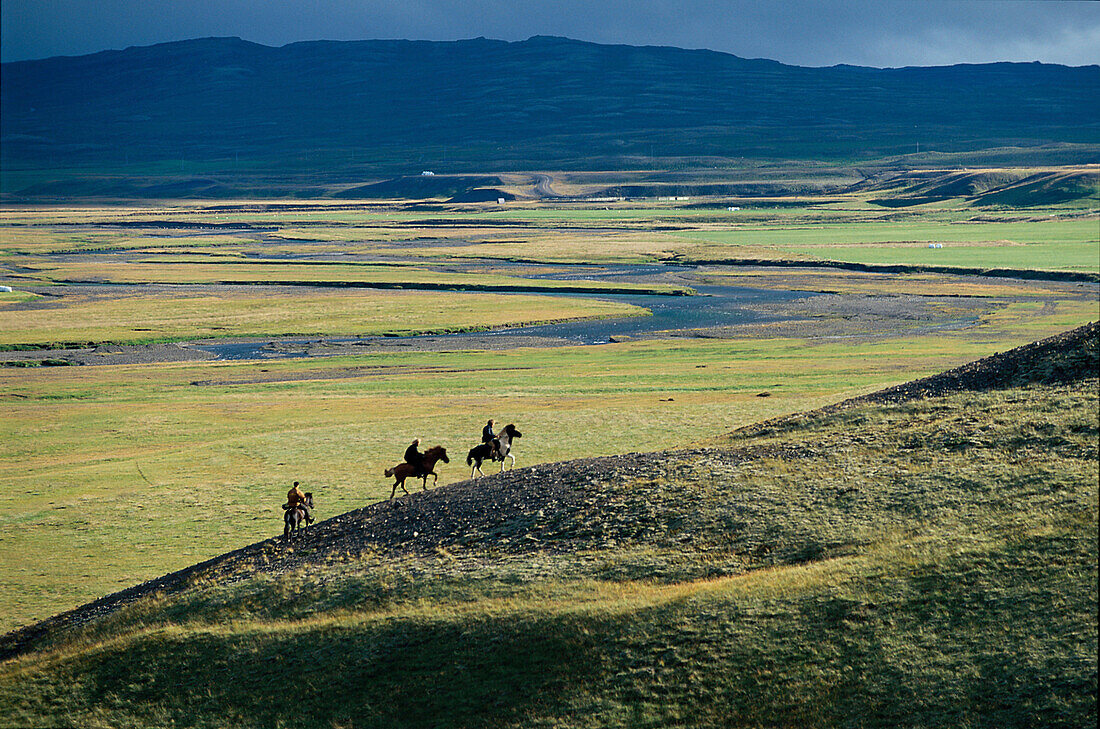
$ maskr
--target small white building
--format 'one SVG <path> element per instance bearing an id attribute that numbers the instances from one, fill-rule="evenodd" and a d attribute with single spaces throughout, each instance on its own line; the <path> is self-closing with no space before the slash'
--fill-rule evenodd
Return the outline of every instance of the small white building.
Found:
<path id="1" fill-rule="evenodd" d="M 426 177 L 429 176 L 435 176 L 435 172 L 426 170 L 420 173 L 421 175 Z"/>

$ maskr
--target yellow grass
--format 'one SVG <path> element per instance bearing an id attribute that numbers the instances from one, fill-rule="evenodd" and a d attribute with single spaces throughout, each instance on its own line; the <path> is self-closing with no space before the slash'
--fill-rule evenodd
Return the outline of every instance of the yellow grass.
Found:
<path id="1" fill-rule="evenodd" d="M 61 308 L 26 310 L 0 307 L 0 344 L 42 344 L 54 342 L 123 342 L 235 336 L 322 335 L 374 335 L 389 333 L 441 332 L 578 318 L 635 315 L 643 312 L 639 308 L 613 302 L 520 295 L 498 295 L 467 293 L 355 290 L 266 293 L 262 291 L 220 291 L 212 293 L 181 292 L 177 295 L 123 295 L 119 298 L 68 297 L 71 302 Z"/>

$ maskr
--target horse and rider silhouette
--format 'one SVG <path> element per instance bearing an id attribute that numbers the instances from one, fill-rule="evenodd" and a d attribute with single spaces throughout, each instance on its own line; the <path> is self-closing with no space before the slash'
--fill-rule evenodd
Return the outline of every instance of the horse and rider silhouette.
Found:
<path id="1" fill-rule="evenodd" d="M 284 540 L 291 540 L 298 531 L 314 521 L 312 516 L 313 502 L 313 495 L 311 491 L 303 493 L 299 487 L 299 482 L 295 481 L 287 496 L 287 503 L 283 505 L 284 513 Z"/>
<path id="2" fill-rule="evenodd" d="M 484 461 L 501 462 L 501 472 L 505 471 L 506 461 L 510 459 L 512 469 L 515 464 L 515 456 L 510 452 L 513 440 L 522 436 L 513 424 L 506 425 L 499 434 L 493 434 L 492 429 L 493 422 L 491 419 L 483 432 L 483 442 L 469 451 L 466 464 L 472 466 L 471 479 L 476 478 L 475 473 L 484 476 L 480 467 Z"/>
<path id="3" fill-rule="evenodd" d="M 433 487 L 439 480 L 434 468 L 438 462 L 449 463 L 446 449 L 441 446 L 435 446 L 423 452 L 419 451 L 420 439 L 416 438 L 406 450 L 404 456 L 404 462 L 384 470 L 384 476 L 395 478 L 390 499 L 394 498 L 399 487 L 408 495 L 404 482 L 411 477 L 419 477 L 422 481 L 422 490 L 426 490 L 427 476 L 433 476 Z M 493 432 L 494 421 L 490 419 L 482 432 L 482 443 L 469 451 L 467 458 L 467 465 L 472 465 L 471 478 L 476 478 L 475 474 L 484 475 L 480 467 L 484 461 L 501 462 L 501 471 L 505 470 L 506 461 L 514 468 L 515 456 L 510 453 L 512 441 L 522 435 L 513 424 L 506 425 L 499 434 Z"/>
<path id="4" fill-rule="evenodd" d="M 404 462 L 384 471 L 385 477 L 393 476 L 395 480 L 390 499 L 394 498 L 398 487 L 402 489 L 405 494 L 410 494 L 403 484 L 408 477 L 422 477 L 422 489 L 426 491 L 426 479 L 430 474 L 433 478 L 433 487 L 437 482 L 438 476 L 434 471 L 434 467 L 439 461 L 450 463 L 445 448 L 439 446 L 435 446 L 422 453 L 418 449 L 420 441 L 418 437 L 406 450 Z"/>
<path id="5" fill-rule="evenodd" d="M 405 486 L 405 482 L 409 477 L 422 479 L 422 490 L 427 490 L 427 476 L 433 476 L 433 486 L 439 481 L 434 469 L 438 462 L 450 463 L 445 447 L 436 445 L 423 452 L 419 451 L 420 439 L 416 438 L 406 450 L 403 462 L 385 470 L 384 475 L 395 479 L 389 499 L 395 498 L 398 486 L 406 495 L 410 493 Z M 494 433 L 494 421 L 490 419 L 482 432 L 482 443 L 469 450 L 466 462 L 471 466 L 471 480 L 478 475 L 485 476 L 480 467 L 485 461 L 501 463 L 501 473 L 509 464 L 514 468 L 516 458 L 511 452 L 512 442 L 523 435 L 512 424 L 508 424 L 498 433 Z M 296 480 L 287 495 L 287 502 L 283 505 L 284 515 L 284 540 L 291 541 L 312 522 L 313 496 L 312 492 L 303 493 Z"/>
<path id="6" fill-rule="evenodd" d="M 439 481 L 434 469 L 438 462 L 450 463 L 445 447 L 436 445 L 423 452 L 419 451 L 420 439 L 416 438 L 406 450 L 403 462 L 385 470 L 383 475 L 395 478 L 390 498 L 395 498 L 397 487 L 401 488 L 407 496 L 410 492 L 405 487 L 405 480 L 411 477 L 422 479 L 422 490 L 426 490 L 427 476 L 433 476 L 433 486 Z M 494 421 L 490 419 L 482 432 L 482 443 L 471 449 L 467 457 L 467 465 L 472 466 L 471 479 L 476 478 L 476 474 L 485 476 L 480 467 L 484 461 L 500 462 L 502 473 L 510 460 L 511 468 L 515 466 L 515 456 L 510 452 L 513 441 L 522 436 L 513 423 L 506 425 L 499 434 L 494 432 Z M 312 492 L 302 492 L 296 480 L 287 495 L 287 503 L 283 505 L 284 515 L 284 540 L 291 541 L 309 524 L 313 522 L 312 510 L 314 506 Z"/>

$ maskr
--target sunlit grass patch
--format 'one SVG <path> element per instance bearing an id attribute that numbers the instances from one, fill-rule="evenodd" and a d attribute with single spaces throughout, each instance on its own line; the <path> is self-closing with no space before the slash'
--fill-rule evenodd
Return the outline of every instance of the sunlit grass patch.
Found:
<path id="1" fill-rule="evenodd" d="M 624 304 L 594 300 L 540 297 L 532 295 L 498 295 L 446 292 L 430 293 L 385 291 L 327 292 L 291 290 L 272 295 L 259 292 L 190 293 L 175 295 L 136 295 L 110 300 L 75 300 L 59 308 L 35 310 L 0 310 L 0 345 L 105 342 L 125 343 L 242 336 L 274 336 L 393 335 L 477 330 L 577 318 L 644 315 L 643 309 Z"/>
<path id="2" fill-rule="evenodd" d="M 898 222 L 871 221 L 840 226 L 767 227 L 675 233 L 678 237 L 710 243 L 703 251 L 683 250 L 687 259 L 720 258 L 724 253 L 729 257 L 753 257 L 771 251 L 765 258 L 787 257 L 881 264 L 940 265 L 963 267 L 1100 271 L 1096 255 L 1096 218 L 1042 221 L 958 223 Z M 928 243 L 942 243 L 942 248 L 929 248 Z"/>
<path id="3" fill-rule="evenodd" d="M 16 290 L 10 291 L 0 291 L 0 309 L 8 305 L 17 304 L 41 298 L 41 296 L 32 292 Z"/>

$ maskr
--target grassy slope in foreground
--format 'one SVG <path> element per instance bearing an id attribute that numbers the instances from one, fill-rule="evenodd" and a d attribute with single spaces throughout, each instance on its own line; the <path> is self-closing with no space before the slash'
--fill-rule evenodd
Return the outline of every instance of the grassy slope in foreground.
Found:
<path id="1" fill-rule="evenodd" d="M 888 404 L 868 402 L 791 418 L 719 439 L 707 448 L 540 466 L 362 509 L 323 523 L 293 550 L 269 541 L 215 561 L 164 592 L 151 593 L 91 623 L 38 636 L 35 651 L 0 665 L 0 725 L 376 726 L 1092 726 L 1096 720 L 1097 442 L 1096 325 L 1070 349 L 1035 349 L 983 371 L 1003 388 Z M 287 686 L 296 686 L 297 706 L 286 712 Z"/>

